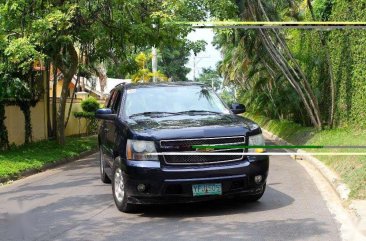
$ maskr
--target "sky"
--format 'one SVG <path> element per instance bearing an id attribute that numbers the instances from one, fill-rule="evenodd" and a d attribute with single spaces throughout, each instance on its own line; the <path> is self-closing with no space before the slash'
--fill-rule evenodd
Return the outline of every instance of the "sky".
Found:
<path id="1" fill-rule="evenodd" d="M 188 35 L 188 39 L 192 41 L 203 40 L 207 42 L 205 51 L 201 52 L 194 58 L 193 52 L 189 58 L 189 62 L 185 65 L 190 68 L 191 68 L 191 72 L 187 76 L 188 80 L 193 80 L 193 76 L 194 76 L 193 72 L 194 60 L 195 58 L 196 66 L 196 71 L 195 77 L 196 75 L 196 79 L 202 71 L 203 68 L 208 68 L 210 67 L 214 69 L 216 68 L 216 64 L 221 60 L 221 55 L 219 51 L 212 45 L 213 37 L 214 39 L 214 34 L 212 29 L 196 29 Z"/>

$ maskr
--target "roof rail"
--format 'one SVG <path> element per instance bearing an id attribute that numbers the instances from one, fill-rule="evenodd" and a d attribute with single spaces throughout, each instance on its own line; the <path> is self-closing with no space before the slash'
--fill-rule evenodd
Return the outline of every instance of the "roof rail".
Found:
<path id="1" fill-rule="evenodd" d="M 126 84 L 126 82 L 123 82 L 118 84 L 114 87 L 117 87 L 122 86 Z"/>

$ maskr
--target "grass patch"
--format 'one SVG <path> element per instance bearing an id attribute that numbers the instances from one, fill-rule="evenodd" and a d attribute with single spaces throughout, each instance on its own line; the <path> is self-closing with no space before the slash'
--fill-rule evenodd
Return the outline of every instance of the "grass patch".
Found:
<path id="1" fill-rule="evenodd" d="M 90 136 L 88 137 L 70 137 L 66 138 L 66 144 L 62 146 L 57 145 L 56 141 L 45 141 L 35 142 L 30 144 L 12 148 L 6 151 L 0 152 L 0 179 L 17 176 L 22 172 L 31 169 L 41 169 L 44 165 L 58 161 L 67 158 L 74 157 L 85 151 L 91 150 L 97 147 L 97 136 Z"/>
<path id="2" fill-rule="evenodd" d="M 273 120 L 267 118 L 263 116 L 246 113 L 244 116 L 258 123 L 260 126 L 291 143 L 297 145 L 301 145 L 342 146 L 366 146 L 366 130 L 356 131 L 353 129 L 337 129 L 317 131 L 316 129 L 309 127 L 305 127 L 289 121 Z M 323 162 L 337 173 L 348 186 L 351 190 L 350 197 L 354 199 L 366 199 L 366 156 L 317 156 L 317 158 Z M 306 149 L 310 152 L 314 151 L 319 152 L 365 152 L 366 149 Z"/>

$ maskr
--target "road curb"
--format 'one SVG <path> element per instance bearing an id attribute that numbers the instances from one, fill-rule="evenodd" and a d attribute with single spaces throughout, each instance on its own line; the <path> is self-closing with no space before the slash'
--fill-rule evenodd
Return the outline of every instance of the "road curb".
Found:
<path id="1" fill-rule="evenodd" d="M 348 201 L 349 197 L 350 190 L 345 183 L 343 183 L 338 175 L 327 167 L 326 165 L 319 160 L 313 156 L 307 156 L 309 155 L 303 156 L 302 155 L 296 156 L 296 155 L 292 157 L 296 159 L 300 158 L 308 162 L 314 166 L 322 175 L 329 183 L 336 192 L 340 199 L 344 201 Z M 262 129 L 264 135 L 268 137 L 272 140 L 286 145 L 294 145 L 290 143 L 277 136 L 270 132 L 264 129 Z M 307 152 L 301 149 L 297 149 L 297 153 L 301 154 L 302 153 L 307 153 Z"/>
<path id="2" fill-rule="evenodd" d="M 94 149 L 80 153 L 79 155 L 72 157 L 61 159 L 54 162 L 45 164 L 45 165 L 40 168 L 34 168 L 23 171 L 20 173 L 4 178 L 0 178 L 0 185 L 2 185 L 12 181 L 15 181 L 35 174 L 46 171 L 47 170 L 55 168 L 65 164 L 69 163 L 96 153 L 98 149 L 94 147 Z"/>
<path id="3" fill-rule="evenodd" d="M 359 231 L 364 235 L 366 235 L 366 200 L 350 200 L 349 197 L 350 190 L 345 183 L 342 182 L 338 174 L 337 174 L 329 168 L 322 162 L 313 156 L 305 155 L 307 156 L 302 156 L 301 153 L 308 153 L 300 148 L 296 152 L 300 154 L 299 156 L 296 155 L 292 156 L 293 159 L 298 160 L 300 159 L 305 161 L 315 168 L 325 179 L 330 185 L 337 195 L 344 208 L 354 219 L 355 226 L 357 226 Z M 269 139 L 282 145 L 293 145 L 285 140 L 270 132 L 262 128 L 262 131 L 265 137 Z"/>

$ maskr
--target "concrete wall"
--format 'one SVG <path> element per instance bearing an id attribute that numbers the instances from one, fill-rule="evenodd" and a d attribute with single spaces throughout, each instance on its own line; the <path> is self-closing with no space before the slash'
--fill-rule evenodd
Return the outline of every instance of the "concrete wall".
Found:
<path id="1" fill-rule="evenodd" d="M 8 132 L 9 143 L 12 144 L 20 145 L 24 143 L 25 128 L 24 117 L 23 113 L 18 106 L 6 106 L 5 111 L 5 115 L 6 117 L 5 122 Z M 44 101 L 39 101 L 36 106 L 31 108 L 31 112 L 32 132 L 33 141 L 37 141 L 47 139 L 47 127 L 46 106 Z M 80 99 L 75 99 L 73 104 L 69 121 L 65 131 L 66 136 L 82 134 L 86 133 L 86 121 L 83 119 L 76 119 L 73 114 L 73 112 L 82 111 Z M 72 100 L 68 98 L 66 108 L 66 115 L 67 115 L 71 101 Z M 52 110 L 51 111 L 50 115 L 52 118 Z M 58 107 L 58 101 L 57 104 Z"/>
<path id="2" fill-rule="evenodd" d="M 68 136 L 73 135 L 82 134 L 86 133 L 86 120 L 82 118 L 83 119 L 78 119 L 74 117 L 73 113 L 76 112 L 82 111 L 81 104 L 81 100 L 77 99 L 75 99 L 73 104 L 72 107 L 70 118 L 68 122 L 68 124 L 65 130 L 65 135 Z M 71 102 L 70 98 L 67 102 L 66 107 L 66 117 L 71 103 Z"/>
<path id="3" fill-rule="evenodd" d="M 60 80 L 57 82 L 56 91 L 56 96 L 59 97 L 61 96 L 61 94 L 63 82 L 64 81 Z M 53 85 L 51 81 L 50 84 L 50 88 L 49 93 L 50 91 L 50 97 L 54 96 L 53 95 Z M 73 93 L 74 89 L 74 85 L 71 83 L 69 86 L 69 90 L 70 92 L 68 93 Z"/>
<path id="4" fill-rule="evenodd" d="M 5 111 L 5 117 L 6 115 L 5 124 L 6 128 L 7 126 L 9 143 L 12 144 L 20 145 L 24 143 L 25 127 L 24 117 L 23 113 L 18 106 L 6 106 Z M 45 109 L 43 101 L 40 101 L 35 107 L 31 108 L 31 119 L 33 140 L 36 141 L 42 140 L 47 138 L 47 128 L 44 109 Z"/>

